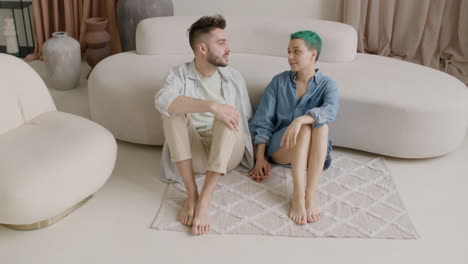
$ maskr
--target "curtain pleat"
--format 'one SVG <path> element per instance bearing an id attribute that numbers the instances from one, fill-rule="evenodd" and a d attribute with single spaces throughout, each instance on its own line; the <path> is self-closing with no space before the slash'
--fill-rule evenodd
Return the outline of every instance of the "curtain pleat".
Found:
<path id="1" fill-rule="evenodd" d="M 452 75 L 468 85 L 468 1 L 464 0 L 342 0 L 340 6 L 341 22 L 351 25 L 358 31 L 358 52 L 376 54 L 400 59 L 420 64 L 440 70 Z"/>

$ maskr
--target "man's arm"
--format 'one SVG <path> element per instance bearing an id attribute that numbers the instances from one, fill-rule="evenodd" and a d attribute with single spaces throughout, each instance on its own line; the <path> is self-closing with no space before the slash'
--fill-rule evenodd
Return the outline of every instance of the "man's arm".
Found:
<path id="1" fill-rule="evenodd" d="M 213 106 L 214 102 L 210 101 L 197 99 L 185 96 L 179 96 L 175 98 L 175 99 L 169 106 L 167 110 L 168 113 L 173 114 L 199 113 L 206 112 L 212 112 L 213 110 Z"/>
<path id="2" fill-rule="evenodd" d="M 213 114 L 216 118 L 224 122 L 229 129 L 233 130 L 237 130 L 239 125 L 239 115 L 235 107 L 227 104 L 221 104 L 211 101 L 206 100 L 202 100 L 184 96 L 177 96 L 172 102 L 167 109 L 168 114 L 181 114 L 192 113 L 209 112 Z"/>

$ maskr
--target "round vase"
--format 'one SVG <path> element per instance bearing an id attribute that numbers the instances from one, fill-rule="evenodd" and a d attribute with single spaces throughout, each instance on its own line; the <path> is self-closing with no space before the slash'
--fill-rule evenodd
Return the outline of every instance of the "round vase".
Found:
<path id="1" fill-rule="evenodd" d="M 51 37 L 44 43 L 42 53 L 43 51 L 43 58 L 45 62 L 47 70 L 49 84 L 54 88 L 58 90 L 67 90 L 75 88 L 79 82 L 81 71 L 81 51 L 79 42 L 75 39 L 68 36 L 66 32 L 54 32 Z"/>
<path id="2" fill-rule="evenodd" d="M 85 56 L 87 63 L 93 68 L 100 61 L 111 54 L 111 52 L 108 44 L 111 38 L 108 32 L 105 30 L 108 22 L 107 18 L 98 17 L 86 19 L 85 24 L 86 22 L 87 31 L 84 40 L 87 45 Z"/>
<path id="3" fill-rule="evenodd" d="M 173 16 L 173 4 L 171 0 L 118 0 L 117 13 L 121 43 L 123 51 L 131 51 L 136 49 L 135 41 L 136 35 L 135 35 L 137 26 L 140 21 L 146 18 L 165 16 Z"/>

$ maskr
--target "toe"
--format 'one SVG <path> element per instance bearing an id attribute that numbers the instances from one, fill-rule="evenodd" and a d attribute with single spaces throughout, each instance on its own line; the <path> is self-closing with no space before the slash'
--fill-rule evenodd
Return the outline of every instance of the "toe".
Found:
<path id="1" fill-rule="evenodd" d="M 313 214 L 313 222 L 315 222 L 319 219 L 317 219 L 317 215 L 315 214 Z"/>

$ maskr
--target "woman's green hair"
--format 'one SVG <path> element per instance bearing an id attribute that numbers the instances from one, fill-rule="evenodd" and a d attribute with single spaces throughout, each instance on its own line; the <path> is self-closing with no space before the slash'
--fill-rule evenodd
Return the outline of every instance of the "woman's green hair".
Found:
<path id="1" fill-rule="evenodd" d="M 295 39 L 303 39 L 309 49 L 313 49 L 317 51 L 317 55 L 316 60 L 317 61 L 321 52 L 322 45 L 322 41 L 318 34 L 314 32 L 307 30 L 302 30 L 304 31 L 299 31 L 291 34 L 290 36 L 290 40 Z"/>

